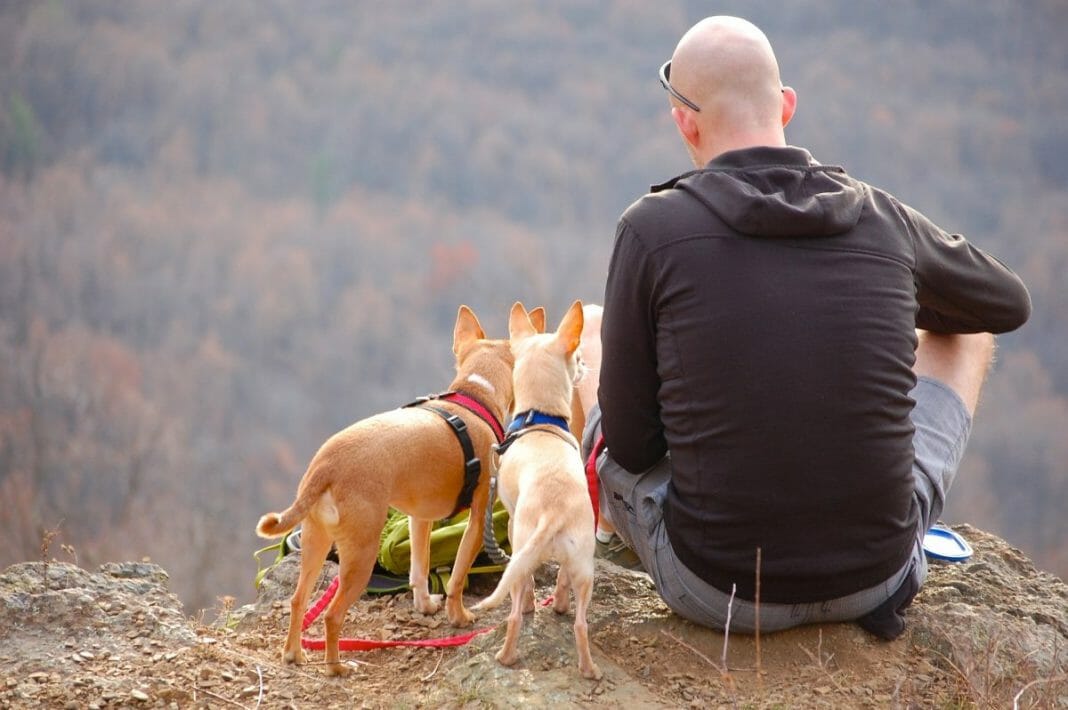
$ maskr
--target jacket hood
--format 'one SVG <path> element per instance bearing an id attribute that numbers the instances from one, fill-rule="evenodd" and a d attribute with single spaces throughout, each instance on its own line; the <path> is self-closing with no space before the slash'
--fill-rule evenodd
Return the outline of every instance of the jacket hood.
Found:
<path id="1" fill-rule="evenodd" d="M 689 193 L 706 206 L 731 228 L 746 235 L 769 237 L 816 237 L 837 235 L 852 229 L 859 220 L 864 202 L 866 187 L 846 174 L 841 167 L 819 165 L 806 150 L 794 147 L 755 147 L 725 153 L 715 158 L 704 168 L 681 175 L 666 183 L 652 188 L 653 193 L 672 188 Z"/>

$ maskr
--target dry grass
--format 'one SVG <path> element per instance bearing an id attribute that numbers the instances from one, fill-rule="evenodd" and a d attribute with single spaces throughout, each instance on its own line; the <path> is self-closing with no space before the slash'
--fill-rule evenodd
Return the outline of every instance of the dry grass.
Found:
<path id="1" fill-rule="evenodd" d="M 989 632 L 983 629 L 943 631 L 945 645 L 931 652 L 949 668 L 956 683 L 951 701 L 977 708 L 1051 708 L 1068 706 L 1068 673 L 1064 672 L 1068 665 L 1068 655 L 1055 642 L 1047 660 L 1041 657 L 1045 649 L 1026 649 L 1008 628 L 998 627 Z"/>

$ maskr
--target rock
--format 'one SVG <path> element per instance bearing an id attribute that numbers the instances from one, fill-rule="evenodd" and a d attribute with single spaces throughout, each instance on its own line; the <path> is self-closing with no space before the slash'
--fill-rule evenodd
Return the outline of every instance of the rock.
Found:
<path id="1" fill-rule="evenodd" d="M 269 613 L 273 609 L 284 609 L 288 614 L 289 602 L 299 576 L 300 556 L 295 553 L 284 557 L 280 562 L 269 569 L 264 576 L 257 591 L 257 599 L 254 604 L 246 605 L 230 611 L 228 615 L 227 625 L 232 624 L 236 630 L 241 631 L 256 625 L 261 617 Z M 337 574 L 338 566 L 333 562 L 326 560 L 315 587 L 320 592 L 326 588 Z M 215 624 L 222 625 L 218 619 Z M 318 594 L 313 595 L 316 599 Z"/>
<path id="2" fill-rule="evenodd" d="M 129 649 L 128 637 L 131 633 L 148 635 L 171 647 L 192 644 L 196 637 L 183 614 L 181 602 L 164 586 L 169 576 L 157 565 L 141 563 L 105 564 L 95 574 L 68 563 L 47 563 L 21 563 L 10 566 L 0 574 L 0 645 L 10 645 L 19 648 L 22 661 L 30 659 L 44 660 L 54 651 L 55 643 L 50 634 L 42 639 L 39 629 L 60 630 L 73 646 L 86 646 L 103 639 L 107 646 Z M 119 599 L 127 612 L 119 615 L 109 615 L 104 608 L 105 603 L 115 607 Z M 76 654 L 84 663 L 96 660 L 92 652 L 83 649 Z M 140 630 L 135 632 L 131 627 L 134 622 L 134 610 L 140 623 Z"/>
<path id="3" fill-rule="evenodd" d="M 760 637 L 717 633 L 680 620 L 660 601 L 647 576 L 600 561 L 588 621 L 593 655 L 604 675 L 600 681 L 585 680 L 578 672 L 571 612 L 561 615 L 542 605 L 524 619 L 517 665 L 503 668 L 494 658 L 503 640 L 508 604 L 478 617 L 475 628 L 497 627 L 461 647 L 444 649 L 398 648 L 342 655 L 353 674 L 345 679 L 326 679 L 320 671 L 321 651 L 308 652 L 310 665 L 297 668 L 279 661 L 299 559 L 292 555 L 267 573 L 255 604 L 222 613 L 216 626 L 204 626 L 184 616 L 178 600 L 167 590 L 167 572 L 147 562 L 115 563 L 90 572 L 65 563 L 20 563 L 0 572 L 0 707 L 187 707 L 261 704 L 265 707 L 381 707 L 387 697 L 389 706 L 576 707 L 595 705 L 647 708 L 682 707 L 1009 707 L 1021 692 L 1024 707 L 1068 707 L 1068 584 L 1038 569 L 1005 541 L 967 526 L 958 527 L 976 552 L 968 564 L 932 564 L 928 582 L 907 613 L 908 632 L 895 642 L 881 642 L 851 623 L 806 627 Z M 449 626 L 443 614 L 425 615 L 414 613 L 409 593 L 357 601 L 342 634 L 365 638 L 436 638 L 462 632 Z M 551 593 L 552 574 L 543 569 L 536 593 L 541 600 Z M 336 572 L 328 567 L 319 582 L 323 589 Z"/>

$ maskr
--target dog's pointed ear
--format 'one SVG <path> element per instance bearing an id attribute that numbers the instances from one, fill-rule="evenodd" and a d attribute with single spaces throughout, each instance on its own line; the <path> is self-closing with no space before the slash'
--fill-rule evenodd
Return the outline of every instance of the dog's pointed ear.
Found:
<path id="1" fill-rule="evenodd" d="M 535 330 L 540 334 L 545 332 L 546 326 L 546 312 L 544 306 L 538 306 L 530 311 L 528 315 Z"/>
<path id="2" fill-rule="evenodd" d="M 584 319 L 581 301 L 576 300 L 566 313 L 557 330 L 557 338 L 562 345 L 565 356 L 570 356 L 579 346 Z"/>
<path id="3" fill-rule="evenodd" d="M 485 334 L 479 322 L 477 317 L 471 309 L 465 305 L 460 305 L 454 330 L 453 351 L 455 356 L 459 354 L 464 345 L 476 339 L 485 339 Z"/>
<path id="4" fill-rule="evenodd" d="M 527 312 L 521 302 L 516 302 L 513 306 L 510 312 L 509 323 L 509 335 L 510 339 L 515 340 L 533 335 L 537 332 L 529 317 Z"/>

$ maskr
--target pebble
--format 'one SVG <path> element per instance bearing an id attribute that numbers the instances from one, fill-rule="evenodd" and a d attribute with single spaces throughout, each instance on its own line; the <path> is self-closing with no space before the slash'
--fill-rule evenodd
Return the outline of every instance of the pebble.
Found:
<path id="1" fill-rule="evenodd" d="M 131 698 L 138 701 L 142 702 L 146 702 L 150 699 L 149 695 L 142 691 L 138 689 L 133 689 L 130 694 Z"/>

